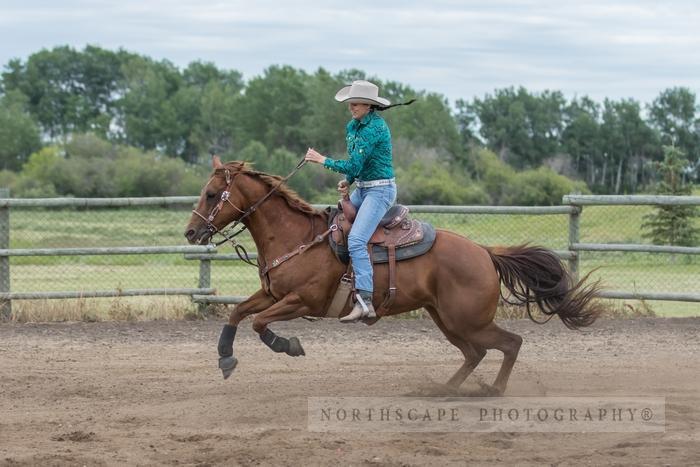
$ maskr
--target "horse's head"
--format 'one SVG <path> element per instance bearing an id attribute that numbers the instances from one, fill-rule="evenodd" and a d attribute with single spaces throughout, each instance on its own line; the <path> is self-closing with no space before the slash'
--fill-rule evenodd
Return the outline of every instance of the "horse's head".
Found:
<path id="1" fill-rule="evenodd" d="M 213 156 L 212 161 L 214 172 L 200 193 L 200 198 L 196 207 L 193 212 L 184 234 L 190 244 L 203 244 L 208 243 L 214 233 L 221 230 L 230 223 L 238 219 L 246 208 L 248 203 L 245 198 L 242 187 L 238 186 L 245 177 L 237 177 L 244 169 L 244 162 L 231 162 L 224 165 L 218 156 Z"/>

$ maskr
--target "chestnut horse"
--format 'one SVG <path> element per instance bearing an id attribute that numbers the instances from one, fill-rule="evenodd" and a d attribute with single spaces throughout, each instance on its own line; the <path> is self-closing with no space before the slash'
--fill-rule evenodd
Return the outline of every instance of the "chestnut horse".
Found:
<path id="1" fill-rule="evenodd" d="M 490 392 L 503 395 L 522 342 L 521 337 L 497 326 L 494 321 L 502 283 L 520 304 L 535 303 L 545 315 L 557 315 L 568 328 L 575 329 L 593 324 L 601 309 L 592 299 L 597 291 L 597 284 L 584 286 L 582 281 L 575 283 L 556 254 L 545 248 L 528 246 L 500 247 L 481 246 L 458 234 L 438 229 L 434 245 L 426 254 L 398 263 L 396 275 L 397 291 L 395 299 L 387 315 L 394 315 L 421 308 L 425 308 L 446 338 L 463 353 L 465 361 L 448 382 L 448 386 L 459 387 L 480 362 L 488 349 L 499 349 L 505 356 Z M 326 241 L 319 240 L 328 227 L 328 213 L 313 208 L 282 183 L 285 179 L 252 170 L 243 161 L 223 164 L 215 155 L 213 174 L 203 189 L 197 206 L 186 229 L 185 236 L 190 243 L 208 243 L 215 234 L 234 221 L 249 230 L 257 248 L 259 268 L 263 268 L 271 262 L 299 249 L 300 245 L 310 245 L 302 251 L 261 276 L 261 289 L 233 309 L 219 341 L 219 366 L 227 379 L 237 364 L 232 348 L 237 326 L 245 317 L 254 314 L 252 327 L 272 350 L 294 356 L 305 355 L 297 337 L 287 339 L 276 335 L 269 327 L 271 323 L 307 316 L 323 317 L 346 268 L 336 257 Z M 374 307 L 381 303 L 388 287 L 388 265 L 374 265 Z"/>

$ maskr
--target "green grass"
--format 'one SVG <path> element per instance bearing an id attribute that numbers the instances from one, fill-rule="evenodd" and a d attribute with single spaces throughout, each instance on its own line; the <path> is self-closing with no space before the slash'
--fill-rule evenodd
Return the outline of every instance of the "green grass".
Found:
<path id="1" fill-rule="evenodd" d="M 117 209 L 14 209 L 11 213 L 11 248 L 36 248 L 181 245 L 185 243 L 182 234 L 190 216 L 188 209 L 141 208 L 121 208 Z M 199 262 L 185 260 L 182 255 L 122 255 L 118 256 L 57 257 L 17 257 L 11 259 L 12 291 L 85 290 L 158 287 L 197 287 Z M 666 292 L 698 292 L 700 275 L 700 258 L 665 254 L 583 253 L 580 266 L 584 273 L 598 267 L 595 277 L 601 279 L 609 289 Z M 539 244 L 554 249 L 567 249 L 569 216 L 417 214 L 418 218 L 431 222 L 438 227 L 452 230 L 485 245 Z M 642 217 L 652 211 L 652 207 L 585 207 L 581 217 L 581 242 L 632 243 L 650 243 L 641 236 Z M 258 289 L 259 283 L 256 269 L 240 263 L 212 262 L 212 285 L 225 294 L 246 295 Z M 700 315 L 700 305 L 693 303 L 649 302 L 650 307 L 659 315 Z M 255 249 L 252 240 L 245 234 L 240 239 L 251 250 Z M 230 248 L 222 246 L 219 251 L 231 252 Z M 134 303 L 147 303 L 142 300 L 134 299 Z"/>
<path id="2" fill-rule="evenodd" d="M 12 282 L 12 290 L 16 292 L 70 290 L 98 290 L 144 288 L 164 288 L 169 287 L 190 288 L 198 286 L 199 263 L 191 260 L 187 265 L 166 265 L 156 262 L 144 263 L 140 265 L 95 265 L 82 263 L 41 265 L 29 264 L 11 266 Z M 259 288 L 259 281 L 256 268 L 243 264 L 231 264 L 227 262 L 219 262 L 213 267 L 212 276 L 213 287 L 223 294 L 248 295 Z"/>
<path id="3" fill-rule="evenodd" d="M 670 255 L 629 254 L 631 260 L 627 262 L 620 258 L 605 258 L 599 253 L 591 254 L 582 257 L 582 275 L 594 270 L 590 278 L 596 280 L 600 279 L 605 288 L 610 290 L 658 292 L 696 292 L 700 291 L 698 284 L 700 277 L 700 262 L 697 257 L 693 263 L 684 264 L 683 258 L 674 258 Z M 664 316 L 693 316 L 700 315 L 700 304 L 696 303 L 661 301 L 647 301 L 647 305 L 659 315 Z"/>

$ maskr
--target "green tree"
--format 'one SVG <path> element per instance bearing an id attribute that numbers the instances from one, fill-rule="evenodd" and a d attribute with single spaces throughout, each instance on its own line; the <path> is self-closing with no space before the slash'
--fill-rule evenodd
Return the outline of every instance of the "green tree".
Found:
<path id="1" fill-rule="evenodd" d="M 271 152 L 267 160 L 267 167 L 266 172 L 284 177 L 288 175 L 294 169 L 301 157 L 284 148 L 278 148 Z M 313 178 L 312 171 L 308 170 L 300 170 L 287 182 L 289 186 L 305 199 L 312 199 L 317 195 L 317 191 L 312 179 Z"/>
<path id="2" fill-rule="evenodd" d="M 11 170 L 18 170 L 27 159 L 30 154 L 41 147 L 39 129 L 29 113 L 25 110 L 26 106 L 26 97 L 18 91 L 11 91 L 0 98 L 0 169 Z"/>
<path id="3" fill-rule="evenodd" d="M 256 170 L 264 171 L 268 168 L 267 161 L 269 153 L 265 145 L 258 141 L 250 141 L 244 148 L 239 151 L 231 151 L 225 154 L 224 158 L 227 160 L 234 160 L 247 162 L 252 164 Z"/>
<path id="4" fill-rule="evenodd" d="M 602 160 L 602 140 L 600 120 L 600 106 L 586 96 L 580 99 L 575 99 L 564 109 L 564 130 L 562 134 L 562 148 L 572 159 L 576 173 L 585 178 L 589 184 L 595 184 Z"/>
<path id="5" fill-rule="evenodd" d="M 642 118 L 640 114 L 640 104 L 632 99 L 625 99 L 618 101 L 612 101 L 606 98 L 603 109 L 601 131 L 603 154 L 603 164 L 601 178 L 603 185 L 610 191 L 619 194 L 624 190 L 635 191 L 639 180 L 640 168 L 659 153 L 659 147 L 657 135 L 653 130 Z"/>
<path id="6" fill-rule="evenodd" d="M 537 167 L 547 158 L 554 156 L 559 149 L 561 133 L 563 129 L 563 119 L 562 115 L 565 101 L 560 91 L 545 91 L 539 94 L 530 94 L 524 87 L 519 89 L 509 88 L 496 90 L 493 95 L 487 95 L 482 99 L 477 98 L 463 110 L 460 119 L 467 122 L 478 122 L 479 132 L 489 148 L 497 152 L 501 158 L 517 168 Z"/>
<path id="7" fill-rule="evenodd" d="M 182 75 L 185 86 L 198 88 L 203 90 L 212 83 L 215 83 L 228 88 L 231 92 L 240 92 L 244 86 L 242 75 L 239 71 L 233 70 L 222 70 L 216 67 L 212 62 L 193 61 L 183 70 Z"/>
<path id="8" fill-rule="evenodd" d="M 160 196 L 190 194 L 196 194 L 201 187 L 203 172 L 194 170 L 179 159 L 167 158 L 156 152 L 144 152 L 139 149 L 112 143 L 91 134 L 76 134 L 65 144 L 48 146 L 31 155 L 15 183 L 16 194 L 24 197 L 47 196 L 110 197 L 125 196 Z"/>
<path id="9" fill-rule="evenodd" d="M 193 162 L 198 162 L 202 156 L 208 159 L 207 155 L 210 148 L 216 148 L 221 153 L 226 153 L 236 145 L 237 113 L 237 108 L 241 100 L 240 91 L 234 86 L 230 86 L 216 82 L 211 82 L 206 85 L 196 98 L 198 103 L 197 117 L 194 121 L 189 139 L 191 155 L 187 159 Z"/>
<path id="10" fill-rule="evenodd" d="M 529 205 L 543 206 L 561 205 L 563 195 L 574 193 L 584 193 L 589 192 L 584 182 L 572 180 L 555 172 L 547 167 L 541 167 L 537 169 L 531 169 L 517 173 L 511 184 L 506 187 L 502 203 L 506 205 Z"/>
<path id="11" fill-rule="evenodd" d="M 306 99 L 304 84 L 307 77 L 306 73 L 289 66 L 271 66 L 265 70 L 262 76 L 256 77 L 249 81 L 239 108 L 239 123 L 245 143 L 255 140 L 263 143 L 270 151 L 281 146 L 300 154 L 307 149 L 302 141 L 302 134 L 299 123 L 306 112 L 313 112 Z"/>
<path id="12" fill-rule="evenodd" d="M 411 98 L 416 98 L 416 102 L 409 106 L 396 108 L 382 113 L 391 129 L 392 133 L 398 138 L 406 139 L 420 146 L 442 150 L 448 159 L 457 160 L 460 147 L 460 137 L 456 123 L 451 113 L 448 103 L 445 98 L 438 94 L 432 93 L 416 92 L 408 88 L 399 93 L 390 93 L 393 102 L 404 102 Z"/>
<path id="13" fill-rule="evenodd" d="M 195 61 L 191 63 L 182 72 L 183 84 L 172 98 L 178 120 L 183 126 L 184 148 L 180 156 L 186 160 L 195 163 L 208 154 L 210 148 L 215 147 L 222 153 L 226 152 L 233 146 L 236 131 L 237 113 L 237 106 L 241 98 L 241 92 L 244 86 L 240 72 L 233 70 L 221 70 L 211 63 Z"/>
<path id="14" fill-rule="evenodd" d="M 467 174 L 463 172 L 452 172 L 447 164 L 439 163 L 428 163 L 424 161 L 418 160 L 406 167 L 399 167 L 396 172 L 398 183 L 398 200 L 403 203 L 410 204 L 428 204 L 449 205 L 472 204 L 484 204 L 488 202 L 488 196 L 484 191 L 482 187 L 470 180 Z"/>
<path id="15" fill-rule="evenodd" d="M 26 62 L 16 59 L 9 62 L 3 75 L 3 85 L 6 91 L 16 90 L 28 97 L 28 109 L 51 139 L 66 137 L 73 132 L 91 131 L 106 135 L 117 112 L 117 99 L 119 84 L 122 78 L 121 65 L 133 55 L 121 50 L 115 52 L 88 45 L 82 52 L 67 46 L 60 46 L 49 50 L 45 49 L 31 55 Z"/>
<path id="16" fill-rule="evenodd" d="M 178 119 L 177 104 L 183 105 L 183 100 L 173 99 L 181 85 L 181 75 L 174 65 L 166 61 L 158 62 L 142 57 L 134 57 L 123 66 L 124 80 L 122 84 L 120 105 L 122 113 L 119 125 L 123 132 L 121 140 L 127 144 L 147 150 L 157 149 L 171 155 L 180 155 L 184 152 L 187 129 L 185 124 Z"/>
<path id="17" fill-rule="evenodd" d="M 695 94 L 686 87 L 675 87 L 664 90 L 648 107 L 649 113 L 649 120 L 652 126 L 658 130 L 663 144 L 676 146 L 685 153 L 691 164 L 696 165 L 700 160 L 700 113 Z"/>
<path id="18" fill-rule="evenodd" d="M 0 187 L 5 188 L 9 188 L 11 194 L 16 194 L 15 187 L 18 177 L 17 173 L 7 170 L 0 170 Z"/>
<path id="19" fill-rule="evenodd" d="M 589 192 L 584 182 L 572 180 L 545 167 L 517 172 L 510 166 L 503 162 L 490 150 L 481 148 L 474 153 L 476 173 L 484 189 L 490 198 L 490 203 L 498 205 L 559 205 L 563 195 L 573 193 L 585 193 Z"/>
<path id="20" fill-rule="evenodd" d="M 501 160 L 495 153 L 488 149 L 484 148 L 477 148 L 472 154 L 475 178 L 481 183 L 490 198 L 490 203 L 498 205 L 503 204 L 508 194 L 509 187 L 512 186 L 516 177 L 516 172 L 512 167 Z"/>
<path id="21" fill-rule="evenodd" d="M 345 126 L 350 117 L 347 107 L 335 101 L 334 96 L 338 89 L 345 84 L 342 80 L 332 75 L 321 67 L 314 74 L 307 77 L 304 85 L 305 99 L 309 106 L 302 114 L 300 120 L 301 143 L 307 147 L 313 147 L 324 154 L 337 158 L 343 155 L 345 151 Z"/>
<path id="22" fill-rule="evenodd" d="M 455 119 L 462 144 L 466 146 L 471 145 L 481 145 L 482 142 L 479 137 L 478 126 L 478 118 L 476 114 L 473 110 L 470 103 L 464 99 L 458 99 L 455 104 L 456 110 Z"/>
<path id="23" fill-rule="evenodd" d="M 58 194 L 51 178 L 60 164 L 62 160 L 59 146 L 47 146 L 30 155 L 22 170 L 15 184 L 15 195 L 26 197 L 50 197 Z"/>
<path id="24" fill-rule="evenodd" d="M 651 239 L 654 244 L 662 244 L 688 246 L 696 246 L 700 238 L 700 230 L 695 223 L 699 213 L 695 206 L 659 206 L 651 213 L 646 215 L 642 226 L 644 238 Z M 683 172 L 688 168 L 688 161 L 682 151 L 678 148 L 670 146 L 664 146 L 664 161 L 657 164 L 662 178 L 656 188 L 656 194 L 681 196 L 692 194 L 692 184 L 683 182 Z"/>

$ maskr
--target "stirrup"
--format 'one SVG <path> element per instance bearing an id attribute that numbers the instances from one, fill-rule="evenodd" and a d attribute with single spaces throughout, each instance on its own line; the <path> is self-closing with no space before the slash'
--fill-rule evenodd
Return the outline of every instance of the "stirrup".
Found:
<path id="1" fill-rule="evenodd" d="M 361 296 L 358 295 L 358 301 L 362 308 L 362 313 L 361 320 L 374 318 L 377 316 L 373 306 L 371 302 L 368 304 L 363 300 Z"/>
<path id="2" fill-rule="evenodd" d="M 349 314 L 341 318 L 340 317 L 340 322 L 347 323 L 354 323 L 365 319 L 372 318 L 376 317 L 376 313 L 373 308 L 371 304 L 368 306 L 358 293 L 357 297 L 357 301 L 355 305 Z"/>

